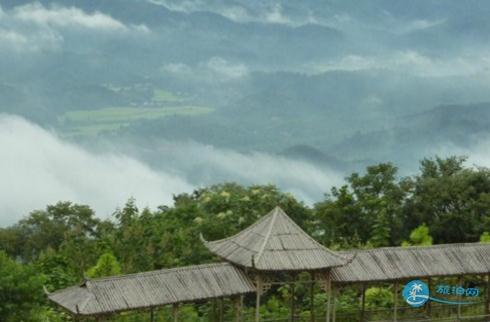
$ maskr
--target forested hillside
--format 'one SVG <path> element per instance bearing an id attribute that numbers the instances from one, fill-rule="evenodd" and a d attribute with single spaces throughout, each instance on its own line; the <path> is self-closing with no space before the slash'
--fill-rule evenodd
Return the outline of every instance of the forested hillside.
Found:
<path id="1" fill-rule="evenodd" d="M 347 177 L 345 184 L 326 192 L 324 200 L 310 207 L 272 185 L 243 186 L 233 183 L 225 183 L 199 189 L 189 194 L 175 195 L 173 206 L 163 206 L 156 209 L 138 209 L 131 198 L 123 208 L 115 210 L 110 219 L 100 219 L 89 206 L 64 201 L 33 211 L 15 225 L 0 229 L 0 320 L 8 322 L 27 321 L 66 321 L 68 317 L 49 306 L 43 293 L 43 286 L 52 291 L 79 283 L 86 277 L 92 278 L 216 261 L 198 239 L 201 232 L 207 240 L 214 240 L 234 234 L 254 222 L 278 204 L 303 228 L 317 240 L 332 249 L 366 248 L 390 246 L 490 241 L 490 170 L 467 165 L 464 158 L 453 157 L 445 159 L 425 159 L 420 162 L 420 170 L 415 176 L 400 177 L 395 166 L 389 162 L 370 166 L 361 173 L 354 173 Z M 273 316 L 287 305 L 288 291 L 285 287 L 278 295 L 268 299 L 263 308 L 265 316 Z M 196 321 L 199 314 L 208 314 L 199 306 L 192 306 L 183 311 L 184 321 Z M 383 294 L 382 289 L 374 289 L 375 296 L 368 298 L 368 306 L 390 305 L 389 301 L 380 303 Z M 147 315 L 130 315 L 123 321 L 144 321 Z M 342 309 L 349 309 L 353 298 L 340 298 Z"/>

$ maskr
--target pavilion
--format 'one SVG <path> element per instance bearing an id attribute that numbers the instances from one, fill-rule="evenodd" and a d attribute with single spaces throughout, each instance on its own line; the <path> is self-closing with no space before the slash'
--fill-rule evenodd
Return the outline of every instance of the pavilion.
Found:
<path id="1" fill-rule="evenodd" d="M 262 296 L 273 286 L 289 283 L 292 296 L 288 321 L 299 321 L 295 311 L 294 288 L 299 273 L 308 272 L 311 280 L 302 282 L 309 285 L 311 306 L 308 321 L 336 322 L 335 295 L 346 285 L 362 285 L 361 308 L 357 321 L 366 321 L 365 310 L 365 290 L 368 283 L 390 282 L 394 285 L 394 306 L 390 321 L 399 321 L 398 310 L 399 284 L 412 279 L 427 279 L 429 285 L 433 277 L 450 276 L 457 277 L 462 281 L 463 276 L 483 276 L 487 280 L 485 315 L 490 318 L 488 278 L 490 274 L 490 244 L 475 243 L 439 245 L 424 247 L 394 247 L 338 252 L 331 251 L 314 240 L 277 206 L 268 214 L 236 235 L 216 241 L 207 241 L 201 238 L 206 247 L 224 261 L 220 263 L 175 268 L 85 281 L 80 285 L 48 293 L 48 298 L 77 319 L 90 318 L 100 321 L 122 312 L 131 311 L 148 311 L 153 322 L 156 309 L 171 305 L 174 322 L 179 320 L 179 304 L 230 298 L 234 299 L 234 321 L 244 321 L 241 311 L 244 295 L 255 293 L 255 322 L 261 321 L 260 308 Z M 316 285 L 327 294 L 322 316 L 316 316 L 312 301 Z M 223 313 L 221 309 L 215 320 L 223 322 Z M 458 306 L 458 321 L 461 317 L 461 311 Z"/>

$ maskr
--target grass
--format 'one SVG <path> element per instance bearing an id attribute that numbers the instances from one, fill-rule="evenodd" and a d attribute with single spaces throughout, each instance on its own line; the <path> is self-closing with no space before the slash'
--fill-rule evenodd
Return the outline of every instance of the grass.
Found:
<path id="1" fill-rule="evenodd" d="M 178 107 L 154 107 L 150 108 L 134 107 L 110 107 L 94 110 L 84 110 L 70 111 L 63 114 L 59 119 L 61 123 L 65 125 L 66 131 L 68 135 L 96 135 L 102 132 L 113 131 L 129 125 L 130 123 L 141 120 L 153 120 L 171 116 L 197 116 L 207 114 L 214 110 L 210 108 L 197 106 L 180 106 Z"/>

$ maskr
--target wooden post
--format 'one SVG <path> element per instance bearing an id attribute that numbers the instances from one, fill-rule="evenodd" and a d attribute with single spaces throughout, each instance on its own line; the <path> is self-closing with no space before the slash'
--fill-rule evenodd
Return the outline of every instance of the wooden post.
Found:
<path id="1" fill-rule="evenodd" d="M 429 317 L 430 318 L 432 314 L 431 305 L 431 300 L 428 300 L 426 303 L 426 311 L 427 317 Z M 431 277 L 428 277 L 428 281 L 429 294 L 431 290 Z"/>
<path id="2" fill-rule="evenodd" d="M 258 275 L 257 274 L 256 281 L 256 303 L 255 318 L 255 322 L 260 322 L 260 302 L 262 290 L 262 281 L 260 276 Z"/>
<path id="3" fill-rule="evenodd" d="M 219 322 L 223 322 L 224 312 L 224 300 L 225 299 L 221 298 L 219 300 Z"/>
<path id="4" fill-rule="evenodd" d="M 315 280 L 315 276 L 313 273 L 309 275 L 311 275 L 310 294 L 310 322 L 315 322 L 315 314 L 314 295 Z"/>
<path id="5" fill-rule="evenodd" d="M 152 307 L 150 310 L 150 320 L 151 322 L 155 322 L 154 317 L 154 310 Z"/>
<path id="6" fill-rule="evenodd" d="M 291 291 L 290 308 L 290 321 L 293 322 L 294 322 L 295 318 L 295 278 L 293 274 L 292 278 L 292 282 L 290 284 Z"/>
<path id="7" fill-rule="evenodd" d="M 490 275 L 489 273 L 486 277 L 486 301 L 485 310 L 485 314 L 488 315 L 490 314 Z"/>
<path id="8" fill-rule="evenodd" d="M 458 322 L 461 321 L 461 305 L 462 304 L 458 303 L 457 308 L 457 320 Z M 464 282 L 463 277 L 464 276 L 460 276 L 459 278 L 458 287 L 462 286 Z M 458 302 L 461 302 L 461 297 L 462 296 L 458 295 Z"/>
<path id="9" fill-rule="evenodd" d="M 213 299 L 212 302 L 212 322 L 217 322 L 217 308 L 216 299 Z"/>
<path id="10" fill-rule="evenodd" d="M 327 273 L 326 285 L 327 295 L 326 314 L 326 322 L 330 322 L 331 312 L 331 281 L 330 272 Z"/>
<path id="11" fill-rule="evenodd" d="M 177 304 L 173 304 L 172 308 L 172 312 L 173 320 L 174 322 L 178 322 L 179 318 L 179 305 Z"/>
<path id="12" fill-rule="evenodd" d="M 365 316 L 365 297 L 366 287 L 366 283 L 362 283 L 361 303 L 361 307 L 360 322 L 364 322 Z"/>
<path id="13" fill-rule="evenodd" d="M 336 300 L 338 288 L 334 287 L 336 286 L 334 284 L 332 287 L 332 303 L 333 307 L 332 314 L 332 322 L 335 322 L 336 320 Z"/>
<path id="14" fill-rule="evenodd" d="M 393 321 L 396 322 L 397 322 L 398 316 L 397 318 L 398 312 L 398 281 L 396 281 L 394 285 L 394 304 Z"/>
<path id="15" fill-rule="evenodd" d="M 242 299 L 242 295 L 235 297 L 234 302 L 235 300 L 235 322 L 240 322 L 241 320 L 241 313 Z"/>

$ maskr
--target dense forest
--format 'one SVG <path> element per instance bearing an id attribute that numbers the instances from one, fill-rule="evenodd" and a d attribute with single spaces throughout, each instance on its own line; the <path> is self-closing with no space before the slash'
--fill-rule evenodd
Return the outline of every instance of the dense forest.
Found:
<path id="1" fill-rule="evenodd" d="M 133 199 L 128 200 L 124 207 L 116 210 L 110 219 L 100 219 L 89 206 L 65 201 L 33 211 L 13 226 L 0 229 L 0 321 L 65 321 L 70 319 L 48 304 L 42 286 L 52 291 L 79 283 L 85 277 L 92 278 L 217 261 L 205 248 L 198 238 L 201 233 L 210 241 L 231 235 L 248 226 L 278 204 L 304 229 L 321 243 L 332 249 L 368 248 L 390 246 L 490 241 L 490 170 L 466 164 L 466 158 L 460 157 L 422 159 L 418 174 L 408 177 L 399 177 L 396 166 L 390 163 L 382 163 L 370 166 L 362 173 L 354 173 L 347 177 L 345 185 L 331 189 L 322 201 L 310 206 L 271 185 L 242 186 L 234 183 L 225 183 L 199 189 L 189 194 L 175 195 L 173 206 L 162 206 L 155 210 L 137 208 Z M 285 289 L 265 302 L 263 310 L 272 314 L 283 309 L 289 293 Z M 371 293 L 378 292 L 371 302 L 368 294 L 368 305 L 386 305 L 380 302 L 379 289 L 372 289 Z M 190 321 L 201 312 L 197 306 L 184 311 Z M 145 320 L 140 316 L 133 321 Z"/>

